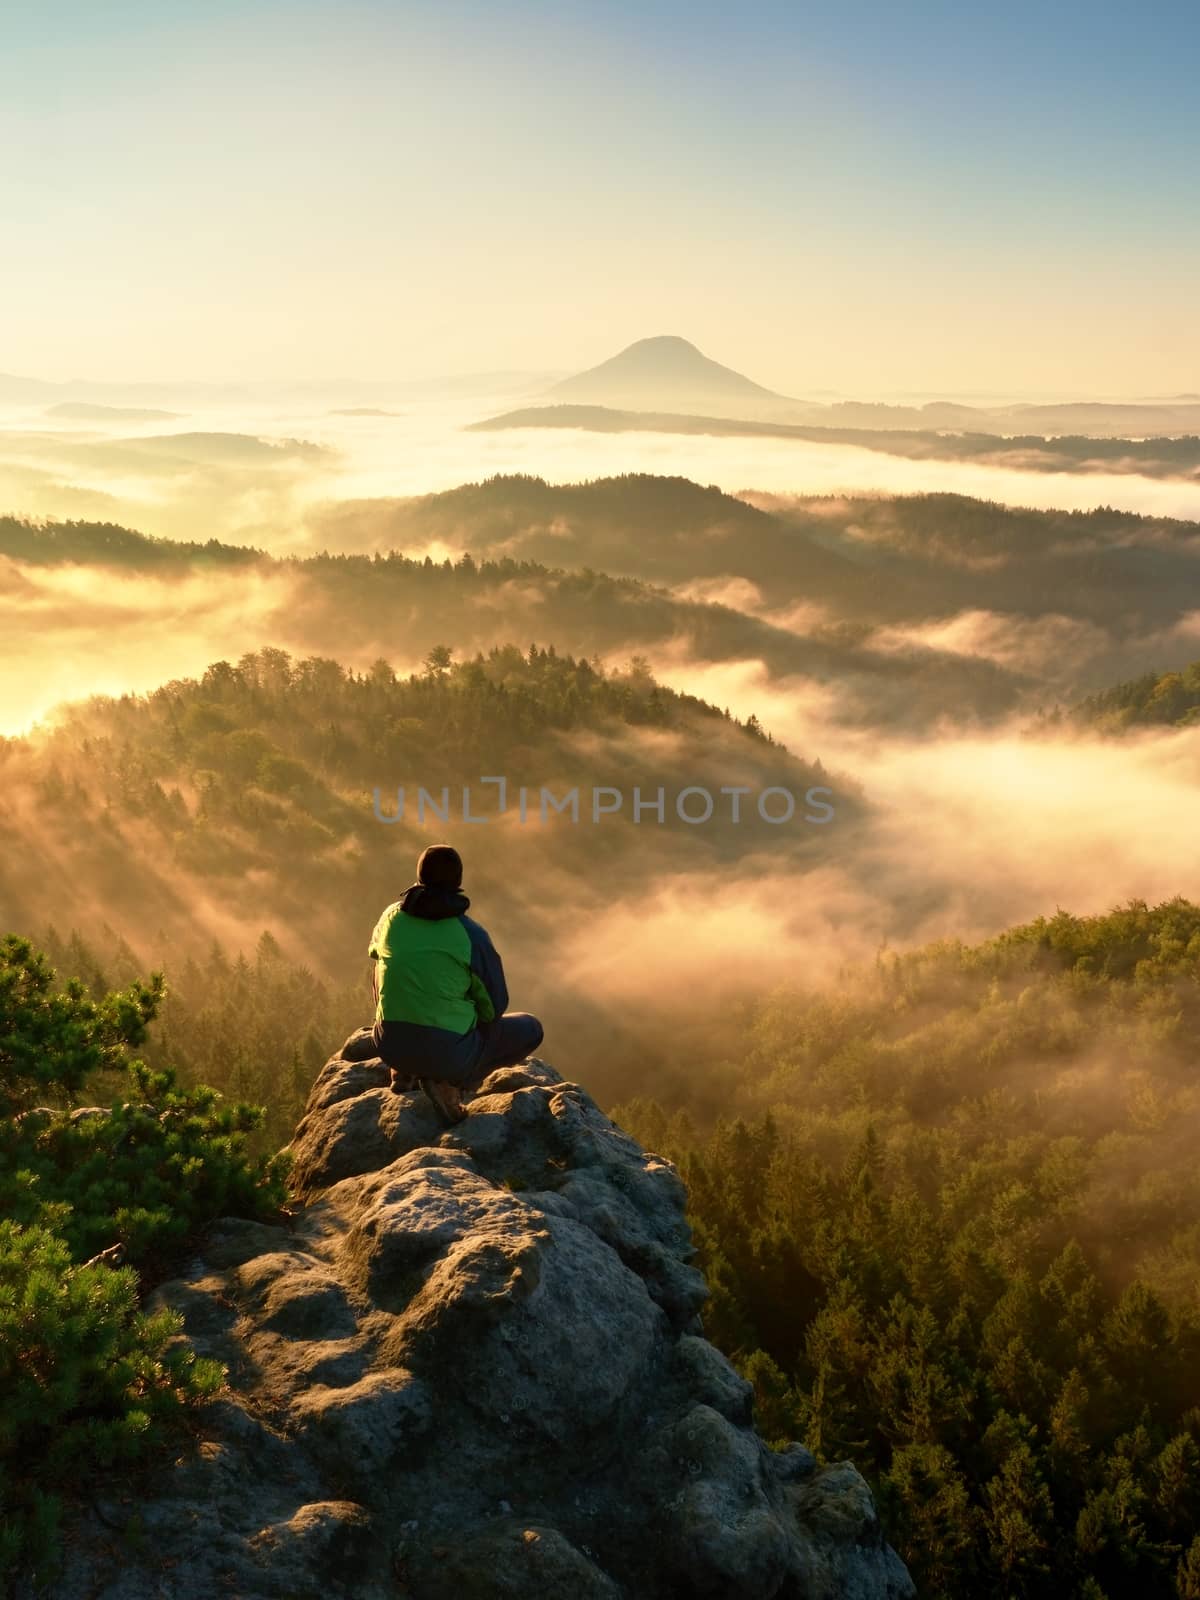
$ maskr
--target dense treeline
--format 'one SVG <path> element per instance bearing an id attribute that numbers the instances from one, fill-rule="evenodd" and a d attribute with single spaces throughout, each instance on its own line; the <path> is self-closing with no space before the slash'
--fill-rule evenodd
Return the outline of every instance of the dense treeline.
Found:
<path id="1" fill-rule="evenodd" d="M 173 543 L 102 523 L 28 523 L 0 519 L 0 552 L 26 565 L 49 568 L 67 561 L 163 581 L 224 572 L 249 574 L 273 603 L 260 633 L 299 653 L 326 652 L 332 639 L 343 662 L 362 667 L 377 655 L 414 664 L 447 636 L 446 617 L 453 616 L 452 642 L 461 658 L 532 635 L 546 648 L 591 659 L 661 650 L 710 662 L 760 660 L 774 675 L 810 677 L 832 686 L 850 721 L 921 727 L 946 716 L 993 717 L 1013 710 L 1025 680 L 994 662 L 931 649 L 873 650 L 867 620 L 796 629 L 754 613 L 756 585 L 749 585 L 751 610 L 687 597 L 696 575 L 727 573 L 747 561 L 774 572 L 770 586 L 792 605 L 797 591 L 818 602 L 833 594 L 813 566 L 828 565 L 855 590 L 889 600 L 901 592 L 892 580 L 882 584 L 744 503 L 681 481 L 653 480 L 681 496 L 686 520 L 678 530 L 670 520 L 671 495 L 651 496 L 638 539 L 617 526 L 612 547 L 596 543 L 590 523 L 571 538 L 548 533 L 536 559 L 496 551 L 476 559 L 468 549 L 453 557 L 405 555 L 401 550 L 273 556 L 220 543 Z M 346 536 L 357 544 L 395 537 L 419 548 L 442 535 L 415 522 L 391 529 L 382 510 L 368 526 Z M 472 542 L 479 529 L 471 520 L 446 531 L 446 540 Z M 646 551 L 658 549 L 663 583 L 649 581 Z M 607 551 L 616 567 L 645 574 L 621 577 L 595 569 Z M 201 624 L 213 600 L 206 589 L 197 605 Z M 653 532 L 655 514 L 664 519 L 659 537 Z"/>
<path id="2" fill-rule="evenodd" d="M 561 486 L 517 473 L 410 500 L 344 501 L 324 513 L 317 531 L 334 553 L 274 557 L 217 541 L 176 543 L 102 523 L 0 519 L 0 553 L 28 562 L 75 560 L 148 571 L 253 565 L 305 576 L 317 593 L 326 582 L 379 603 L 381 582 L 400 600 L 399 579 L 411 584 L 436 574 L 443 593 L 450 573 L 466 589 L 510 587 L 511 602 L 519 607 L 521 581 L 573 578 L 592 585 L 592 604 L 613 607 L 633 597 L 628 583 L 680 585 L 737 574 L 755 585 L 765 601 L 786 607 L 801 599 L 830 611 L 842 631 L 880 622 L 917 621 L 980 605 L 979 579 L 986 574 L 989 607 L 1022 616 L 1053 614 L 1086 618 L 1135 632 L 1149 620 L 1177 618 L 1197 580 L 1195 523 L 1101 507 L 1083 511 L 1025 509 L 949 493 L 840 499 L 755 495 L 752 503 L 679 477 L 632 474 Z M 433 542 L 456 552 L 443 560 L 403 554 Z M 572 617 L 571 647 L 579 649 L 581 619 Z M 697 616 L 681 612 L 681 621 L 696 627 Z"/>
<path id="3" fill-rule="evenodd" d="M 1093 725 L 1107 732 L 1118 732 L 1131 727 L 1143 727 L 1192 725 L 1200 722 L 1200 661 L 1195 661 L 1178 671 L 1151 672 L 1083 699 L 1072 711 L 1073 719 Z"/>
<path id="4" fill-rule="evenodd" d="M 536 786 L 548 763 L 571 763 L 572 782 L 599 783 L 632 773 L 668 775 L 682 754 L 694 779 L 700 762 L 736 757 L 751 775 L 801 786 L 824 779 L 822 767 L 792 758 L 751 715 L 744 722 L 701 699 L 659 685 L 638 657 L 621 673 L 532 644 L 526 653 L 510 645 L 455 663 L 450 646 L 434 647 L 423 671 L 399 678 L 383 659 L 361 674 L 322 657 L 297 661 L 273 647 L 209 667 L 199 680 L 175 680 L 145 695 L 95 700 L 63 710 L 54 728 L 35 740 L 0 740 L 0 759 L 11 782 L 30 775 L 44 803 L 88 807 L 101 795 L 110 814 L 148 819 L 175 845 L 177 857 L 198 872 L 216 874 L 248 861 L 256 839 L 278 854 L 289 845 L 308 852 L 332 849 L 356 834 L 378 834 L 371 810 L 371 791 L 396 775 L 427 787 L 467 782 L 493 770 Z M 630 729 L 667 730 L 681 736 L 672 750 L 643 752 L 625 738 Z M 572 742 L 578 734 L 604 734 L 606 741 Z"/>
<path id="5" fill-rule="evenodd" d="M 803 1438 L 824 1458 L 855 1458 L 878 1488 L 890 1531 L 927 1595 L 1197 1596 L 1200 1587 L 1200 1179 L 1193 1162 L 1200 1112 L 1195 1043 L 1200 1026 L 1200 907 L 1178 900 L 1153 908 L 1136 901 L 1103 917 L 1044 917 L 973 948 L 951 941 L 879 961 L 829 994 L 784 989 L 747 1012 L 744 1053 L 702 1086 L 692 1111 L 643 1099 L 613 1108 L 618 1121 L 683 1167 L 702 1264 L 713 1288 L 706 1329 L 755 1383 L 759 1425 L 770 1439 Z M 250 959 L 214 950 L 170 976 L 142 1055 L 179 1064 L 180 1077 L 267 1099 L 270 1127 L 285 1138 L 323 1056 L 365 1014 L 365 991 L 324 988 L 264 935 Z M 80 940 L 45 940 L 61 970 L 80 974 L 90 995 L 136 981 L 137 957 L 116 941 L 97 959 Z M 739 1110 L 698 1133 L 713 1102 Z"/>
<path id="6" fill-rule="evenodd" d="M 261 552 L 212 539 L 204 543 L 177 541 L 151 536 L 118 524 L 73 520 L 32 521 L 9 516 L 0 516 L 0 554 L 17 561 L 49 564 L 63 562 L 123 566 L 138 571 L 197 565 L 213 565 L 229 568 L 241 567 L 272 559 Z"/>
<path id="7" fill-rule="evenodd" d="M 98 701 L 67 711 L 42 745 L 52 762 L 60 750 L 68 763 L 77 751 L 94 772 L 113 784 L 123 814 L 153 816 L 168 826 L 193 814 L 204 820 L 295 828 L 299 845 L 331 844 L 359 820 L 351 806 L 372 766 L 419 770 L 422 777 L 467 780 L 554 734 L 640 727 L 699 732 L 704 724 L 726 726 L 747 744 L 784 752 L 753 716 L 743 722 L 700 698 L 659 685 L 639 658 L 620 673 L 533 644 L 526 653 L 509 644 L 455 663 L 451 646 L 434 647 L 422 672 L 399 678 L 382 658 L 361 675 L 326 657 L 293 661 L 285 651 L 266 647 L 236 663 L 216 662 L 199 680 L 173 681 L 145 695 Z M 198 804 L 194 814 L 167 782 L 194 785 Z M 821 772 L 793 761 L 793 778 Z"/>
<path id="8" fill-rule="evenodd" d="M 95 1493 L 96 1480 L 140 1466 L 169 1438 L 186 1408 L 219 1390 L 225 1371 L 175 1338 L 183 1322 L 176 1312 L 141 1310 L 142 1293 L 171 1270 L 205 1224 L 222 1215 L 273 1216 L 285 1200 L 286 1157 L 250 1154 L 246 1139 L 262 1122 L 262 1111 L 242 1102 L 224 1102 L 208 1087 L 181 1088 L 169 1067 L 158 1071 L 129 1053 L 143 1043 L 162 996 L 161 977 L 90 995 L 80 978 L 60 977 L 30 942 L 9 934 L 0 947 L 0 1587 L 19 1569 L 32 1570 L 43 1583 L 52 1573 L 64 1497 Z M 76 1107 L 76 1101 L 115 1079 L 123 1088 L 109 1106 Z"/>
<path id="9" fill-rule="evenodd" d="M 1135 472 L 1147 476 L 1191 476 L 1190 469 L 1200 467 L 1200 437 L 1189 435 L 1129 438 L 1100 438 L 1062 433 L 1052 435 L 949 430 L 915 427 L 853 428 L 621 409 L 589 404 L 551 404 L 511 411 L 471 425 L 468 431 L 558 427 L 606 432 L 640 431 L 732 437 L 786 438 L 826 445 L 843 444 L 918 460 L 965 460 L 1032 471 L 1088 470 L 1102 464 L 1109 471 Z M 972 414 L 964 408 L 954 420 L 962 426 Z"/>
<path id="10" fill-rule="evenodd" d="M 829 687 L 832 714 L 852 724 L 925 729 L 944 719 L 993 719 L 1044 701 L 1046 693 L 1069 699 L 1128 674 L 1157 630 L 1168 640 L 1198 583 L 1196 524 L 1100 507 L 1086 512 L 1021 509 L 953 494 L 847 499 L 753 496 L 753 503 L 683 479 L 630 474 L 589 483 L 556 485 L 516 474 L 413 499 L 344 502 L 322 514 L 316 532 L 334 553 L 273 557 L 213 541 L 176 545 L 102 523 L 0 521 L 0 552 L 27 566 L 73 561 L 166 579 L 201 573 L 251 572 L 268 620 L 252 641 L 269 636 L 293 652 L 336 650 L 362 664 L 379 655 L 413 664 L 442 639 L 444 608 L 454 606 L 459 656 L 531 635 L 575 655 L 660 650 L 711 662 L 761 660 L 772 674 L 810 678 Z M 976 650 L 950 647 L 930 624 L 981 611 L 992 619 Z M 1050 647 L 1066 619 L 1088 624 L 1088 652 L 1077 670 Z M 1046 636 L 1047 649 L 1031 649 L 1021 625 Z"/>
<path id="11" fill-rule="evenodd" d="M 611 916 L 618 900 L 662 879 L 730 869 L 767 848 L 780 871 L 844 847 L 863 803 L 853 786 L 790 753 L 755 723 L 660 686 L 636 659 L 619 673 L 535 646 L 497 650 L 459 663 L 434 649 L 424 670 L 401 678 L 382 662 L 359 674 L 321 657 L 299 661 L 271 648 L 143 695 L 76 705 L 36 738 L 0 741 L 0 900 L 10 925 L 81 933 L 111 966 L 107 925 L 130 943 L 137 969 L 165 969 L 171 985 L 163 1021 L 186 1001 L 189 1021 L 170 1030 L 196 1080 L 276 1104 L 252 1074 L 286 1085 L 309 1029 L 243 1022 L 243 1043 L 236 1048 L 236 983 L 210 1043 L 209 999 L 225 982 L 205 970 L 216 940 L 236 975 L 239 950 L 252 963 L 264 929 L 279 943 L 290 977 L 257 989 L 283 1018 L 308 1018 L 325 1047 L 365 1019 L 368 936 L 381 911 L 411 883 L 416 854 L 432 837 L 451 836 L 467 853 L 472 901 L 497 931 L 526 1007 L 579 1036 L 579 1071 L 607 1062 L 633 1079 L 640 1062 L 668 1048 L 668 1029 L 649 1042 L 627 1036 L 625 1020 L 580 984 L 557 981 L 566 905 L 577 920 Z M 726 801 L 702 827 L 679 821 L 672 799 L 684 786 L 787 786 L 800 801 L 811 785 L 834 784 L 838 819 L 832 828 L 767 824 L 749 802 L 741 822 L 733 824 Z M 589 791 L 604 784 L 624 791 L 624 814 L 591 822 Z M 634 788 L 665 791 L 664 821 L 630 819 Z M 538 809 L 542 787 L 559 800 L 579 790 L 581 820 Z M 481 777 L 505 774 L 511 787 L 505 817 Z M 461 791 L 470 787 L 473 813 L 499 819 L 486 828 L 461 822 Z M 327 986 L 329 1011 L 304 1000 L 305 974 Z M 283 1133 L 296 1103 L 287 1097 L 271 1128 Z M 519 822 L 519 785 L 531 791 L 527 820 Z M 419 807 L 423 787 L 450 816 Z M 335 997 L 362 992 L 360 1007 Z"/>
<path id="12" fill-rule="evenodd" d="M 1104 917 L 1039 919 L 974 949 L 952 942 L 887 960 L 834 995 L 782 992 L 752 1012 L 744 1057 L 726 1066 L 724 1100 L 739 1111 L 702 1136 L 689 1115 L 640 1098 L 613 1112 L 639 1139 L 679 1161 L 688 1184 L 701 1261 L 714 1288 L 705 1326 L 755 1383 L 760 1426 L 772 1439 L 803 1437 L 823 1458 L 853 1457 L 880 1488 L 890 1531 L 926 1596 L 1199 1596 L 1200 1590 L 1200 1183 L 1193 1159 L 1200 1127 L 1200 908 L 1180 899 L 1152 909 L 1137 901 Z"/>
<path id="13" fill-rule="evenodd" d="M 683 479 L 627 474 L 590 483 L 557 485 L 524 475 L 499 477 L 413 500 L 346 502 L 331 509 L 322 523 L 322 534 L 341 547 L 369 540 L 399 548 L 433 538 L 481 557 L 495 552 L 557 564 L 566 560 L 666 584 L 731 574 L 751 580 L 771 603 L 793 607 L 799 598 L 822 606 L 842 623 L 920 621 L 981 605 L 981 579 L 986 579 L 986 606 L 1025 617 L 1061 613 L 1143 633 L 1148 620 L 1181 617 L 1199 576 L 1195 523 L 1099 507 L 1088 511 L 1038 510 L 945 493 L 871 497 L 782 497 L 758 493 L 743 500 Z"/>
<path id="14" fill-rule="evenodd" d="M 247 1137 L 247 1147 L 257 1153 L 276 1150 L 289 1141 L 319 1070 L 342 1039 L 371 1018 L 371 993 L 368 980 L 338 985 L 324 981 L 309 966 L 287 960 L 274 936 L 264 931 L 251 955 L 226 951 L 215 940 L 203 958 L 185 957 L 163 969 L 164 987 L 140 1050 L 141 1058 L 157 1071 L 170 1067 L 186 1087 L 206 1085 L 232 1100 L 250 1102 L 263 1107 L 262 1123 Z M 95 1001 L 136 981 L 144 966 L 135 952 L 111 930 L 102 930 L 95 948 L 74 929 L 64 938 L 51 926 L 38 941 L 61 979 L 76 978 Z M 102 1100 L 120 1092 L 123 1077 L 100 1071 L 92 1079 L 94 1093 Z"/>
<path id="15" fill-rule="evenodd" d="M 778 497 L 754 495 L 751 502 L 682 477 L 627 473 L 583 483 L 555 485 L 530 474 L 504 474 L 423 497 L 375 503 L 397 531 L 477 533 L 476 553 L 517 533 L 561 518 L 575 528 L 624 527 L 632 541 L 656 533 L 709 534 L 720 522 L 734 522 L 746 537 L 766 538 L 774 515 L 758 503 L 772 504 Z M 890 529 L 888 542 L 899 548 L 929 547 L 943 531 L 955 545 L 984 539 L 993 553 L 1036 556 L 1064 535 L 1079 544 L 1186 541 L 1195 536 L 1195 522 L 1150 516 L 1106 506 L 1085 510 L 1025 508 L 944 491 L 898 496 L 842 497 L 835 516 L 827 496 L 789 497 L 784 503 L 803 512 L 807 506 L 821 514 L 832 529 L 864 522 L 877 539 Z M 348 502 L 330 509 L 326 526 L 350 525 L 372 502 Z"/>
<path id="16" fill-rule="evenodd" d="M 1137 668 L 1157 635 L 1168 649 L 1200 584 L 1196 522 L 1140 515 L 1103 505 L 1087 511 L 1039 510 L 946 493 L 870 497 L 728 496 L 685 480 L 629 474 L 593 483 L 557 485 L 527 476 L 498 477 L 416 500 L 347 502 L 331 509 L 320 527 L 332 543 L 394 545 L 432 539 L 454 549 L 602 569 L 730 603 L 678 618 L 693 639 L 697 657 L 728 659 L 739 646 L 778 675 L 797 673 L 827 686 L 837 720 L 896 731 L 999 718 L 1095 690 Z M 767 619 L 794 616 L 800 601 L 800 620 L 768 630 Z"/>

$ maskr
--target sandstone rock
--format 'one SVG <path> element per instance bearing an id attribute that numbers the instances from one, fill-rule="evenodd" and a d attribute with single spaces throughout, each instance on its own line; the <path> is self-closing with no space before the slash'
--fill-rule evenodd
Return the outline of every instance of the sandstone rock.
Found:
<path id="1" fill-rule="evenodd" d="M 435 1560 L 426 1555 L 412 1573 L 419 1593 L 460 1597 L 464 1600 L 569 1600 L 622 1600 L 623 1591 L 587 1557 L 556 1530 L 541 1523 L 525 1525 L 509 1521 L 487 1529 Z"/>
<path id="2" fill-rule="evenodd" d="M 281 1600 L 324 1600 L 333 1582 L 344 1594 L 354 1585 L 369 1582 L 373 1566 L 379 1578 L 384 1573 L 372 1533 L 372 1519 L 363 1507 L 352 1502 L 332 1501 L 303 1505 L 284 1520 L 266 1525 L 246 1542 L 249 1559 L 261 1567 L 258 1593 L 276 1595 Z"/>
<path id="3" fill-rule="evenodd" d="M 419 1439 L 429 1430 L 433 1419 L 432 1395 L 427 1385 L 403 1369 L 370 1372 L 356 1382 L 344 1386 L 314 1385 L 295 1396 L 291 1409 L 292 1430 L 315 1460 L 333 1471 L 358 1482 L 368 1496 L 393 1471 L 409 1462 Z"/>
<path id="4" fill-rule="evenodd" d="M 331 1063 L 360 1062 L 377 1060 L 378 1056 L 373 1037 L 373 1028 L 364 1027 L 357 1030 L 348 1037 L 335 1057 L 331 1058 Z"/>
<path id="5" fill-rule="evenodd" d="M 901 1562 L 885 1545 L 867 1486 L 848 1463 L 822 1469 L 800 1444 L 775 1454 L 753 1433 L 750 1385 L 694 1329 L 707 1290 L 694 1265 L 679 1173 L 617 1129 L 585 1092 L 536 1058 L 490 1075 L 457 1127 L 445 1131 L 421 1095 L 394 1095 L 365 1028 L 319 1074 L 293 1141 L 295 1192 L 306 1203 L 286 1227 L 222 1219 L 185 1272 L 151 1298 L 184 1314 L 184 1338 L 229 1368 L 229 1389 L 197 1414 L 198 1435 L 142 1500 L 143 1547 L 136 1559 L 114 1555 L 109 1526 L 121 1509 L 107 1502 L 75 1519 L 55 1600 L 201 1600 L 226 1592 L 251 1600 L 400 1600 L 665 1600 L 682 1595 L 738 1600 L 900 1600 L 914 1592 Z"/>
<path id="6" fill-rule="evenodd" d="M 744 1425 L 751 1424 L 753 1391 L 751 1385 L 737 1373 L 730 1363 L 716 1348 L 703 1338 L 685 1334 L 678 1339 L 677 1354 L 687 1378 L 689 1390 L 698 1400 L 711 1407 L 732 1422 Z"/>

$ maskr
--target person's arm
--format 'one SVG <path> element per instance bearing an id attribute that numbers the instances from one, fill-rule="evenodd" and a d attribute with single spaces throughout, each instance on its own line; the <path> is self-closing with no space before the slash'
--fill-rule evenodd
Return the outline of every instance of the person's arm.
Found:
<path id="1" fill-rule="evenodd" d="M 383 941 L 385 930 L 392 908 L 390 906 L 380 917 L 372 933 L 369 945 L 368 954 L 372 964 L 372 983 L 374 1004 L 378 1009 L 380 984 L 380 969 L 379 965 L 380 947 Z"/>
<path id="2" fill-rule="evenodd" d="M 500 1016 L 508 1009 L 509 997 L 501 959 L 486 930 L 472 920 L 466 919 L 471 943 L 471 990 L 481 1022 L 491 1021 Z"/>

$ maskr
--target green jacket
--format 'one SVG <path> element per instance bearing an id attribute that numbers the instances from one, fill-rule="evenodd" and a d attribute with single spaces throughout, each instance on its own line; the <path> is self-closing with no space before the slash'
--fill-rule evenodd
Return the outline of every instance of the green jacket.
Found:
<path id="1" fill-rule="evenodd" d="M 382 914 L 371 936 L 369 954 L 377 963 L 377 992 L 376 1021 L 407 1022 L 444 1029 L 459 1035 L 504 1013 L 509 1001 L 501 960 L 485 928 L 464 914 L 471 901 L 459 891 L 414 884 Z"/>

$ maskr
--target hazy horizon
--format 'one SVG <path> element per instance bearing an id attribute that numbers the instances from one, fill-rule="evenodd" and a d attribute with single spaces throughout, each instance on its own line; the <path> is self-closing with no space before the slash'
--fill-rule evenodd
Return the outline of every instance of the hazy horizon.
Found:
<path id="1" fill-rule="evenodd" d="M 321 548 L 320 511 L 334 501 L 415 496 L 442 491 L 498 474 L 529 473 L 560 484 L 632 472 L 683 476 L 734 494 L 900 494 L 953 492 L 1014 505 L 1087 510 L 1104 504 L 1139 513 L 1200 521 L 1200 482 L 1186 475 L 1159 478 L 1131 470 L 1044 471 L 1024 467 L 1019 458 L 995 464 L 889 455 L 855 444 L 766 437 L 594 432 L 577 429 L 534 428 L 491 432 L 467 431 L 470 424 L 540 398 L 518 387 L 462 384 L 453 392 L 372 398 L 369 407 L 387 414 L 338 414 L 368 400 L 321 387 L 290 398 L 198 397 L 170 417 L 135 420 L 101 414 L 85 421 L 51 415 L 53 401 L 0 402 L 0 515 L 101 518 L 164 537 L 256 544 L 275 551 Z M 256 439 L 281 447 L 267 459 L 236 453 Z M 228 435 L 227 446 L 206 450 L 202 435 Z M 142 447 L 164 453 L 156 463 Z"/>
<path id="2" fill-rule="evenodd" d="M 0 381 L 10 379 L 46 387 L 51 393 L 11 405 L 25 405 L 36 411 L 63 398 L 115 405 L 120 402 L 95 399 L 101 394 L 147 391 L 200 396 L 234 392 L 263 404 L 300 393 L 322 393 L 335 398 L 369 392 L 376 400 L 424 394 L 446 388 L 464 388 L 499 399 L 516 396 L 532 402 L 553 403 L 552 386 L 644 339 L 662 336 L 662 329 L 637 332 L 574 366 L 498 369 L 485 366 L 442 370 L 434 363 L 428 370 L 371 376 L 363 372 L 337 371 L 320 378 L 301 370 L 240 374 L 227 372 L 204 378 L 185 372 L 168 372 L 152 377 L 133 377 L 123 372 L 71 372 L 51 377 L 40 371 L 0 367 Z M 913 386 L 836 388 L 805 383 L 798 374 L 794 383 L 777 391 L 784 400 L 808 401 L 816 405 L 848 401 L 912 406 L 942 400 L 976 407 L 1063 404 L 1127 404 L 1196 401 L 1200 393 L 1200 375 L 1192 388 L 1155 392 L 1145 389 L 1098 388 L 1085 391 L 1067 384 L 1049 388 L 1014 385 L 993 389 Z M 757 381 L 757 376 L 734 350 L 705 350 L 705 354 Z"/>

